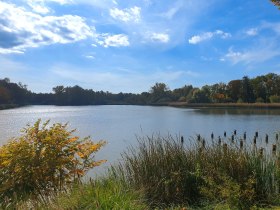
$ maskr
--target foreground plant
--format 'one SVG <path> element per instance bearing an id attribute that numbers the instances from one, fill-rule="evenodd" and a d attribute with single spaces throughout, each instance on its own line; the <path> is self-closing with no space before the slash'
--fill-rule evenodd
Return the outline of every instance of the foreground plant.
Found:
<path id="1" fill-rule="evenodd" d="M 41 120 L 39 120 L 32 126 L 28 126 L 24 128 L 20 137 L 11 139 L 8 143 L 0 147 L 0 200 L 3 201 L 2 206 L 9 203 L 19 201 L 30 195 L 36 197 L 40 196 L 43 197 L 48 195 L 52 192 L 62 190 L 68 184 L 73 183 L 81 178 L 88 170 L 105 162 L 105 160 L 95 161 L 94 156 L 97 151 L 106 143 L 102 141 L 95 143 L 88 137 L 81 139 L 73 135 L 74 130 L 67 130 L 67 124 L 58 124 L 49 125 L 49 120 L 41 125 Z"/>
<path id="2" fill-rule="evenodd" d="M 239 141 L 230 139 L 211 141 L 206 141 L 200 137 L 184 144 L 182 140 L 170 137 L 160 137 L 145 138 L 139 139 L 139 146 L 136 148 L 130 148 L 123 156 L 124 160 L 119 165 L 116 170 L 116 174 L 123 178 L 133 188 L 137 190 L 142 190 L 147 203 L 154 207 L 164 208 L 177 205 L 196 206 L 221 203 L 228 205 L 232 209 L 250 209 L 252 206 L 275 205 L 279 204 L 280 198 L 280 155 L 276 148 L 271 152 L 271 148 L 266 148 L 266 154 L 263 148 L 258 148 L 258 145 L 246 143 L 242 139 L 242 147 Z"/>

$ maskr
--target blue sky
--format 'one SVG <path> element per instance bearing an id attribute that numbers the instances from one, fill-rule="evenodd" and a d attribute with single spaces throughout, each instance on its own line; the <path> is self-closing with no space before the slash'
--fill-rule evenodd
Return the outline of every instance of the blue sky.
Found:
<path id="1" fill-rule="evenodd" d="M 251 77 L 272 72 L 280 74 L 280 11 L 268 0 L 108 0 L 0 0 L 0 78 L 9 77 L 12 81 L 27 84 L 29 89 L 36 92 L 51 92 L 53 87 L 59 85 L 72 86 L 77 84 L 85 88 L 108 91 L 115 93 L 122 92 L 131 92 L 136 93 L 147 91 L 157 82 L 164 82 L 172 89 L 188 84 L 200 87 L 206 84 L 212 84 L 241 78 L 245 75 Z"/>

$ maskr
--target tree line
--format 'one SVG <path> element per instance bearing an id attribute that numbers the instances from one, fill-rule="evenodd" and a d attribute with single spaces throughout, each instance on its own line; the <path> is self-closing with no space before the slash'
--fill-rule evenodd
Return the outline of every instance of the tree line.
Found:
<path id="1" fill-rule="evenodd" d="M 222 82 L 211 85 L 206 85 L 200 88 L 194 87 L 191 85 L 186 85 L 171 91 L 165 83 L 157 83 L 147 92 L 143 92 L 139 94 L 129 93 L 122 93 L 114 94 L 109 92 L 99 91 L 95 91 L 91 89 L 84 89 L 77 85 L 72 87 L 58 86 L 54 87 L 52 93 L 34 93 L 27 89 L 27 86 L 20 83 L 12 83 L 9 78 L 0 79 L 0 104 L 11 104 L 19 106 L 26 105 L 104 105 L 120 104 L 127 105 L 141 105 L 164 104 L 171 102 L 205 103 L 280 103 L 280 75 L 272 73 L 256 77 L 251 79 L 245 75 L 242 79 L 229 81 L 227 84 Z"/>

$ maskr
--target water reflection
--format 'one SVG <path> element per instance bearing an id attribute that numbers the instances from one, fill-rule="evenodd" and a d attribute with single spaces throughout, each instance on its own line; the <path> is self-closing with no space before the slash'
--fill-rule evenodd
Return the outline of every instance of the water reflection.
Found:
<path id="1" fill-rule="evenodd" d="M 280 115 L 280 110 L 276 109 L 260 109 L 242 108 L 220 108 L 204 108 L 202 109 L 196 109 L 195 111 L 198 113 L 208 115 Z"/>

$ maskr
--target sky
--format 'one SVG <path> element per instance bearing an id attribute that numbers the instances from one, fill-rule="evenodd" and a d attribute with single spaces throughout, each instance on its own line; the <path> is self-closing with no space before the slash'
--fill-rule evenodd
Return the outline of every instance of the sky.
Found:
<path id="1" fill-rule="evenodd" d="M 0 78 L 9 78 L 13 82 L 20 82 L 27 85 L 32 92 L 51 92 L 53 87 L 58 85 L 71 86 L 78 85 L 85 88 L 97 91 L 101 90 L 115 93 L 124 92 L 138 93 L 147 91 L 157 82 L 163 82 L 171 89 L 179 88 L 185 85 L 191 84 L 196 87 L 239 79 L 246 75 L 251 78 L 268 73 L 280 73 L 280 11 L 268 0 L 115 0 L 0 0 Z"/>

